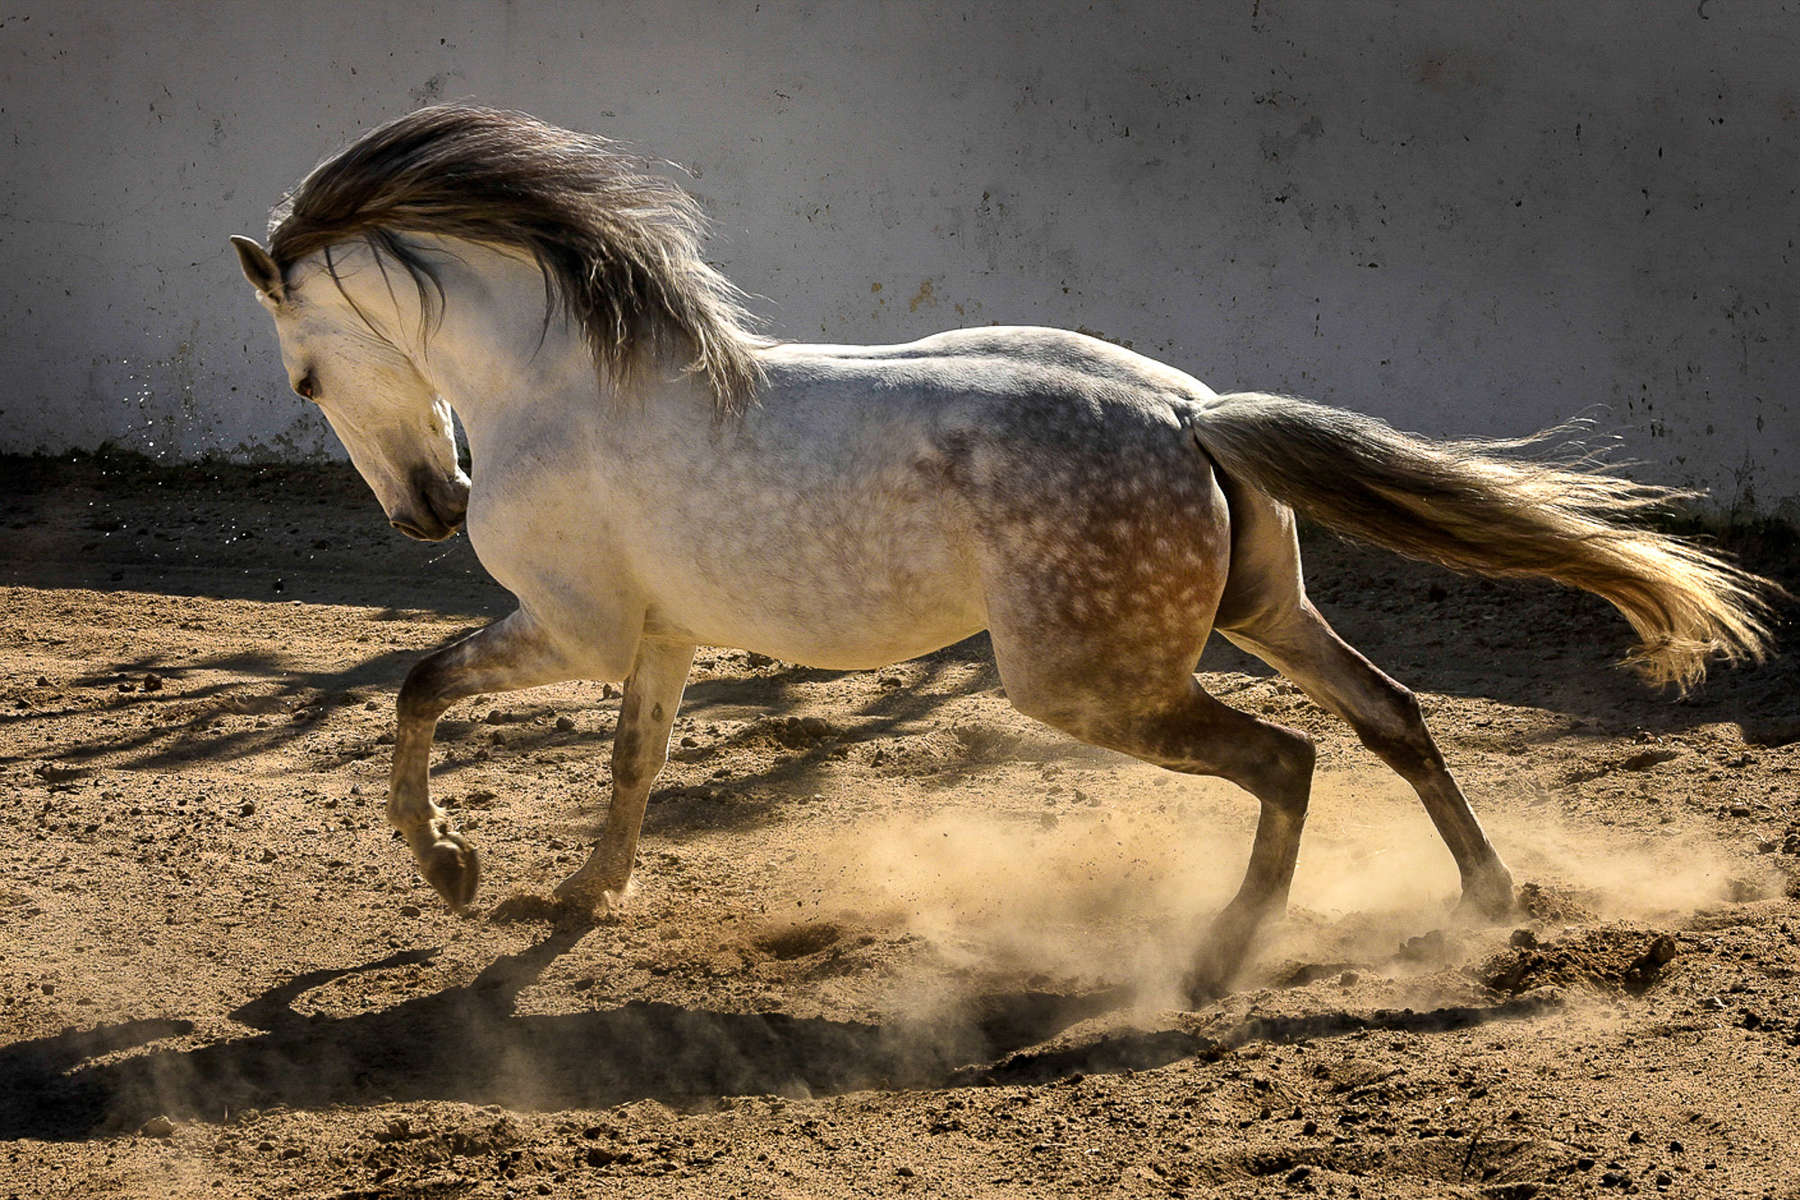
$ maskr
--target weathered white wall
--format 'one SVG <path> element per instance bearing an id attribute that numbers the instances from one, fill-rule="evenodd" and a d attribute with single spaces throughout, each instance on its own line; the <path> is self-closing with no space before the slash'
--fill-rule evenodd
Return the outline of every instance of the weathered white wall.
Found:
<path id="1" fill-rule="evenodd" d="M 785 337 L 894 342 L 951 325 L 1004 321 L 1086 327 L 1183 366 L 1216 386 L 1291 389 L 1433 432 L 1516 433 L 1603 403 L 1653 477 L 1715 488 L 1721 499 L 1800 516 L 1800 298 L 1793 245 L 1800 218 L 1800 4 L 1742 0 L 1301 4 L 1298 0 L 785 4 L 682 0 L 623 3 L 144 3 L 24 0 L 0 15 L 0 450 L 55 450 L 114 442 L 160 455 L 325 453 L 333 443 L 306 406 L 286 394 L 265 320 L 241 286 L 226 234 L 263 231 L 265 209 L 316 160 L 361 130 L 422 102 L 451 97 L 522 108 L 686 164 L 720 227 L 712 252 Z"/>

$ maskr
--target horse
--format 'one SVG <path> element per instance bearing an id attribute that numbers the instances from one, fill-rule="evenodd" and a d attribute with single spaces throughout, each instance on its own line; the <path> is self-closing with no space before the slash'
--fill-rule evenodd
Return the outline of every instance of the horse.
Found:
<path id="1" fill-rule="evenodd" d="M 1513 880 L 1426 727 L 1416 697 L 1340 638 L 1306 596 L 1295 513 L 1340 534 L 1449 568 L 1499 577 L 1545 577 L 1610 600 L 1639 637 L 1628 659 L 1653 684 L 1693 687 L 1712 661 L 1762 660 L 1769 648 L 1771 584 L 1696 543 L 1656 531 L 1633 519 L 1695 494 L 1607 474 L 1592 456 L 1528 453 L 1539 441 L 1434 440 L 1346 410 L 1260 391 L 1219 395 L 1188 374 L 1105 341 L 1044 327 L 965 327 L 901 345 L 799 345 L 758 335 L 739 291 L 701 257 L 706 218 L 687 192 L 608 140 L 499 109 L 442 104 L 378 126 L 315 167 L 271 216 L 268 244 L 233 236 L 242 269 L 274 323 L 292 389 L 319 407 L 396 530 L 416 539 L 442 540 L 464 527 L 485 570 L 518 600 L 511 614 L 418 662 L 399 689 L 388 813 L 430 885 L 456 911 L 476 896 L 480 858 L 428 792 L 429 751 L 439 716 L 462 698 L 580 678 L 623 682 L 604 825 L 590 855 L 553 893 L 567 911 L 591 917 L 618 904 L 630 884 L 639 832 L 698 644 L 729 646 L 819 668 L 876 669 L 987 631 L 1006 697 L 1016 710 L 1078 739 L 1183 773 L 1224 777 L 1260 804 L 1243 883 L 1197 942 L 1188 986 L 1197 999 L 1227 987 L 1263 924 L 1286 910 L 1316 754 L 1307 734 L 1223 704 L 1202 689 L 1193 669 L 1212 630 L 1275 667 L 1414 787 L 1460 871 L 1463 907 L 1494 920 L 1513 909 Z M 460 469 L 453 414 L 462 422 L 475 477 Z"/>

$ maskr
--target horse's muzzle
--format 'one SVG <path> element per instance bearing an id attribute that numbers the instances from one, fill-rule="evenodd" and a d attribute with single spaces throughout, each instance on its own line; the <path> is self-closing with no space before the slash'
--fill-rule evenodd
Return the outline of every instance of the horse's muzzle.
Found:
<path id="1" fill-rule="evenodd" d="M 394 528 L 414 539 L 433 542 L 443 540 L 455 534 L 462 525 L 466 516 L 470 489 L 469 479 L 458 468 L 453 476 L 446 478 L 427 471 L 416 472 L 413 479 L 414 502 L 407 511 L 390 516 L 390 523 Z"/>

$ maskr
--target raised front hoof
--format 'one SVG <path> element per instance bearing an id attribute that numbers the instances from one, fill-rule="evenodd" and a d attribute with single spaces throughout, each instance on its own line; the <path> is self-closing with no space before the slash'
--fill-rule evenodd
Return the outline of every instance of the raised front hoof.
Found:
<path id="1" fill-rule="evenodd" d="M 1500 923 L 1509 920 L 1517 910 L 1515 889 L 1509 872 L 1502 870 L 1496 874 L 1465 881 L 1462 897 L 1457 907 L 1457 916 L 1480 923 Z"/>
<path id="2" fill-rule="evenodd" d="M 478 855 L 470 842 L 460 833 L 448 831 L 439 834 L 438 839 L 419 856 L 420 873 L 454 911 L 462 911 L 473 899 L 478 888 L 480 872 Z"/>

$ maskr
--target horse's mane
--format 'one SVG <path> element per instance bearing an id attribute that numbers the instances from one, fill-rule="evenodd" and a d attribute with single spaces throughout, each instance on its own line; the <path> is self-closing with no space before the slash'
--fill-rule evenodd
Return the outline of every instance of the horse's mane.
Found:
<path id="1" fill-rule="evenodd" d="M 706 220 L 697 203 L 676 184 L 646 172 L 604 138 L 561 129 L 520 113 L 462 105 L 442 105 L 419 109 L 373 130 L 314 168 L 271 218 L 271 254 L 284 274 L 300 258 L 358 237 L 409 271 L 428 314 L 427 283 L 443 294 L 431 264 L 398 234 L 432 234 L 509 247 L 531 255 L 544 273 L 548 300 L 580 325 L 601 371 L 616 382 L 627 381 L 645 362 L 669 353 L 691 356 L 692 370 L 705 374 L 722 414 L 742 411 L 762 381 L 739 290 L 699 256 Z"/>

